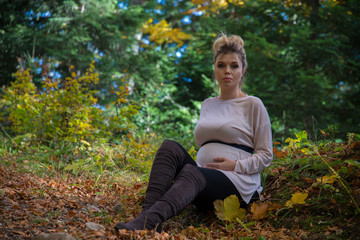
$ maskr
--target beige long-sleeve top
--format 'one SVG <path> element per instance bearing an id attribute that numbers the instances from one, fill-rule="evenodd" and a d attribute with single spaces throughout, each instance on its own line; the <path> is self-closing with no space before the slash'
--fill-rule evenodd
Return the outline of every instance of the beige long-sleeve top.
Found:
<path id="1" fill-rule="evenodd" d="M 208 163 L 213 162 L 214 157 L 224 157 L 236 161 L 236 163 L 234 171 L 225 171 L 221 170 L 229 179 L 237 189 L 245 202 L 248 203 L 256 190 L 260 194 L 262 190 L 260 176 L 260 172 L 265 168 L 269 166 L 273 158 L 271 126 L 268 114 L 265 107 L 259 98 L 251 96 L 227 100 L 222 100 L 217 97 L 207 99 L 202 103 L 200 117 L 194 129 L 194 133 L 196 144 L 200 148 L 197 154 L 197 165 L 204 168 Z M 255 150 L 254 155 L 245 151 L 231 146 L 218 143 L 208 143 L 201 147 L 201 145 L 210 140 L 219 140 L 228 143 L 233 143 L 240 144 L 251 147 Z"/>

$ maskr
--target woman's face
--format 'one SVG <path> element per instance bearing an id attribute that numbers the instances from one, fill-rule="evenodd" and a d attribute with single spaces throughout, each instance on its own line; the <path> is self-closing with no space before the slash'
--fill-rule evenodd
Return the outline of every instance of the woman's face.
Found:
<path id="1" fill-rule="evenodd" d="M 228 53 L 230 54 L 225 54 L 219 57 L 216 62 L 215 65 L 215 77 L 219 84 L 219 85 L 223 90 L 228 89 L 232 89 L 234 90 L 238 88 L 242 77 L 245 71 L 246 70 L 242 68 L 242 63 L 237 55 L 233 53 Z"/>

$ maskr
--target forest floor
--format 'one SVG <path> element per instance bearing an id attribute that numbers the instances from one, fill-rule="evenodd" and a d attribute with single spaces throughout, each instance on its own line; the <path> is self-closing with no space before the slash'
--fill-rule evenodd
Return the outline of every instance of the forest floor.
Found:
<path id="1" fill-rule="evenodd" d="M 314 153 L 305 155 L 298 151 L 293 153 L 290 157 L 282 152 L 275 152 L 276 157 L 272 165 L 263 175 L 265 183 L 264 199 L 247 209 L 245 217 L 240 221 L 229 222 L 218 219 L 214 213 L 203 214 L 190 206 L 181 214 L 163 224 L 164 231 L 160 234 L 153 231 L 138 231 L 132 232 L 124 230 L 116 233 L 113 228 L 116 222 L 132 220 L 141 210 L 146 184 L 139 174 L 132 172 L 104 175 L 99 178 L 93 175 L 85 173 L 77 175 L 54 169 L 51 165 L 41 164 L 34 164 L 27 159 L 24 153 L 11 154 L 5 151 L 0 152 L 0 239 L 31 239 L 39 234 L 48 233 L 65 232 L 78 239 L 243 239 L 360 239 L 360 220 L 358 207 L 360 202 L 360 141 L 349 144 L 328 144 L 320 148 L 318 156 Z M 88 230 L 85 225 L 90 222 L 100 224 L 105 228 L 98 230 Z M 340 175 L 334 178 L 331 168 Z M 328 167 L 320 158 L 327 159 Z M 40 165 L 41 171 L 33 168 Z"/>

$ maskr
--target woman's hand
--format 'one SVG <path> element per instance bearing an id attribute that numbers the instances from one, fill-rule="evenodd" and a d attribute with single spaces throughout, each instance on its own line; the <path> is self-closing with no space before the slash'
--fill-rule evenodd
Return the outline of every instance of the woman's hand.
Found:
<path id="1" fill-rule="evenodd" d="M 212 169 L 216 169 L 228 171 L 234 171 L 236 162 L 232 160 L 226 158 L 220 157 L 216 158 L 214 158 L 215 163 L 211 163 L 207 164 L 206 168 Z"/>

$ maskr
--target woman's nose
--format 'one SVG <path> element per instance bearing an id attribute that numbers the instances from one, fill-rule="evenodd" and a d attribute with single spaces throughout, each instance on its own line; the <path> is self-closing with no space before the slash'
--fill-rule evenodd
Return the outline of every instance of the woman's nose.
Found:
<path id="1" fill-rule="evenodd" d="M 230 73 L 230 66 L 226 66 L 225 69 L 225 73 Z"/>

